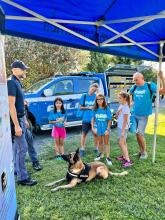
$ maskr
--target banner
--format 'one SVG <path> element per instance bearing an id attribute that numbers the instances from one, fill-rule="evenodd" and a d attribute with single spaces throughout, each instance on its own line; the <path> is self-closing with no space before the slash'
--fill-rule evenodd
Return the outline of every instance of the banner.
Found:
<path id="1" fill-rule="evenodd" d="M 16 216 L 17 209 L 16 196 L 15 186 L 14 175 L 14 168 L 13 163 L 12 146 L 11 137 L 9 112 L 8 97 L 6 79 L 5 63 L 4 52 L 4 39 L 2 35 L 0 33 L 0 220 L 14 220 Z"/>

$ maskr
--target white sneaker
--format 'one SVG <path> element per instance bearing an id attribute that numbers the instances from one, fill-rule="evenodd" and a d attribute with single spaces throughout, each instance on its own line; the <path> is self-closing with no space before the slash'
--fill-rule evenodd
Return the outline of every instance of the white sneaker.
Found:
<path id="1" fill-rule="evenodd" d="M 147 152 L 143 152 L 145 153 L 141 153 L 140 158 L 141 159 L 143 160 L 148 158 L 148 156 Z"/>
<path id="2" fill-rule="evenodd" d="M 108 157 L 107 156 L 106 161 L 109 166 L 112 166 L 112 162 L 110 158 Z"/>
<path id="3" fill-rule="evenodd" d="M 94 160 L 96 161 L 100 161 L 100 159 L 101 159 L 105 156 L 100 153 Z"/>

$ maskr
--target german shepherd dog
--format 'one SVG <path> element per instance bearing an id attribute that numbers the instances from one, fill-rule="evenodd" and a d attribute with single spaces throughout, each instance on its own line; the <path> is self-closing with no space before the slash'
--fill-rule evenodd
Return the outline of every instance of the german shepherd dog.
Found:
<path id="1" fill-rule="evenodd" d="M 128 174 L 128 172 L 126 171 L 119 173 L 113 173 L 110 171 L 109 170 L 105 164 L 101 162 L 92 162 L 87 164 L 82 162 L 82 161 L 79 154 L 79 149 L 77 149 L 76 152 L 73 152 L 67 155 L 62 155 L 63 159 L 69 163 L 68 170 L 65 178 L 46 184 L 45 186 L 49 187 L 61 182 L 67 180 L 68 184 L 64 185 L 58 186 L 52 189 L 51 192 L 53 192 L 57 191 L 61 189 L 69 189 L 74 187 L 79 183 L 84 182 L 88 182 L 97 177 L 99 178 L 106 179 L 107 179 L 109 175 L 112 176 L 112 175 L 117 176 L 123 176 Z"/>

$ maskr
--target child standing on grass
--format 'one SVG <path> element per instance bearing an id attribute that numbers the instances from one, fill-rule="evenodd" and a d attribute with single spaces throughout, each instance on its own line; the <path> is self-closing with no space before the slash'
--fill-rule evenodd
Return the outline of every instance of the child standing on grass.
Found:
<path id="1" fill-rule="evenodd" d="M 118 122 L 118 127 L 119 145 L 120 146 L 122 153 L 122 155 L 117 157 L 116 159 L 123 162 L 122 165 L 122 167 L 130 167 L 132 164 L 131 159 L 130 161 L 128 150 L 126 141 L 128 129 L 129 129 L 130 119 L 130 97 L 128 93 L 124 92 L 120 92 L 119 95 L 119 101 L 120 105 L 118 111 L 117 110 Z"/>
<path id="2" fill-rule="evenodd" d="M 112 118 L 110 109 L 109 108 L 107 105 L 105 98 L 105 96 L 101 94 L 98 94 L 96 97 L 92 120 L 91 122 L 92 130 L 98 137 L 99 145 L 99 154 L 95 159 L 95 161 L 99 161 L 100 159 L 104 157 L 104 144 L 106 148 L 106 161 L 108 165 L 112 165 L 112 162 L 110 158 L 110 146 L 109 142 L 110 128 Z"/>
<path id="3" fill-rule="evenodd" d="M 66 124 L 66 112 L 64 108 L 63 101 L 60 97 L 57 97 L 54 102 L 54 110 L 50 112 L 49 119 L 49 123 L 52 124 L 53 124 L 52 135 L 52 136 L 55 140 L 55 159 L 60 160 L 62 160 L 62 157 L 61 157 L 64 153 L 64 140 L 66 137 L 65 122 Z"/>

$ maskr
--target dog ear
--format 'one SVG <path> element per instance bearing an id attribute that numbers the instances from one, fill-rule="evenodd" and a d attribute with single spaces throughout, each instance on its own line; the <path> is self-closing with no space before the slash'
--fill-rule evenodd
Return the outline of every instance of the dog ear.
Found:
<path id="1" fill-rule="evenodd" d="M 73 161 L 76 162 L 79 160 L 79 148 L 78 148 L 75 153 L 74 158 L 73 156 Z"/>
<path id="2" fill-rule="evenodd" d="M 76 151 L 76 154 L 79 154 L 79 147 Z"/>

